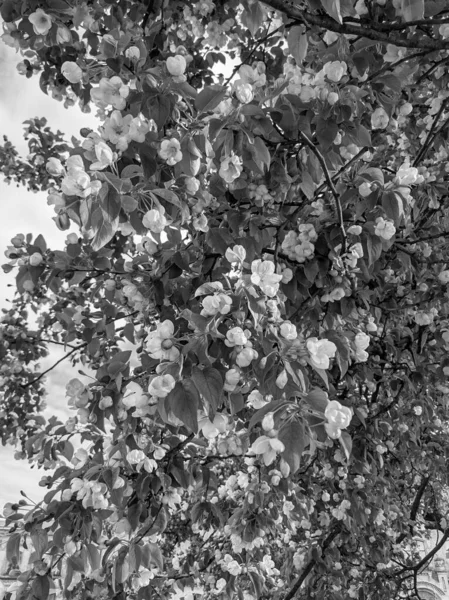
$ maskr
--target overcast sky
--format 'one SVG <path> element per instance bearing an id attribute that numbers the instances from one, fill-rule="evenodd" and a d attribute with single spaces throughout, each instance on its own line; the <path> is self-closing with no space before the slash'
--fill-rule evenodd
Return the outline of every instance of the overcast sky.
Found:
<path id="1" fill-rule="evenodd" d="M 81 127 L 96 127 L 96 121 L 92 115 L 85 115 L 77 108 L 65 109 L 62 104 L 46 96 L 38 87 L 38 77 L 27 79 L 17 73 L 16 66 L 22 59 L 14 50 L 4 45 L 0 39 L 0 76 L 2 84 L 0 90 L 0 143 L 5 134 L 12 141 L 23 156 L 27 156 L 27 146 L 22 134 L 22 122 L 32 117 L 45 117 L 54 132 L 58 129 L 65 134 L 68 141 L 73 134 L 80 139 L 79 131 Z M 49 247 L 56 249 L 62 248 L 67 234 L 58 230 L 52 220 L 54 213 L 52 207 L 47 207 L 45 193 L 33 194 L 24 189 L 6 185 L 0 175 L 0 265 L 7 262 L 4 252 L 12 237 L 18 233 L 43 234 Z M 34 500 L 40 500 L 45 490 L 38 486 L 38 482 L 45 473 L 36 469 L 31 469 L 27 462 L 13 460 L 13 448 L 0 446 L 0 507 L 6 502 L 20 500 L 20 490 L 24 490 Z M 65 393 L 65 383 L 72 377 L 77 375 L 76 369 L 71 369 L 70 365 L 62 363 L 48 378 L 48 392 L 46 416 L 53 414 L 65 419 L 71 414 L 66 408 Z M 8 299 L 13 298 L 14 288 L 13 274 L 6 275 L 0 269 L 0 309 L 8 306 Z M 43 368 L 50 367 L 63 353 L 54 352 L 43 364 Z"/>

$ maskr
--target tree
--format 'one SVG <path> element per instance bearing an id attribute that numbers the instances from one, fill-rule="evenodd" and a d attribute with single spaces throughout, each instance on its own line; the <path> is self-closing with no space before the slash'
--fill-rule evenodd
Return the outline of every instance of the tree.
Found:
<path id="1" fill-rule="evenodd" d="M 270 598 L 375 599 L 418 597 L 417 575 L 449 537 L 447 510 L 449 296 L 448 195 L 449 14 L 445 0 L 164 1 L 159 0 L 0 0 L 5 42 L 23 52 L 22 74 L 39 77 L 41 90 L 66 104 L 99 111 L 100 131 L 81 130 L 82 139 L 66 142 L 39 118 L 26 123 L 31 156 L 23 160 L 8 139 L 0 150 L 1 168 L 7 180 L 48 191 L 57 228 L 78 227 L 61 250 L 48 249 L 44 238 L 21 235 L 12 238 L 3 270 L 16 276 L 17 293 L 1 324 L 1 431 L 3 443 L 17 445 L 17 456 L 45 468 L 43 501 L 36 505 L 24 499 L 4 512 L 11 530 L 7 555 L 14 564 L 23 545 L 34 548 L 30 567 L 15 584 L 15 598 L 45 600 L 58 584 L 67 598 L 102 596 L 119 599 Z M 65 347 L 65 359 L 80 367 L 80 377 L 67 383 L 67 399 L 75 414 L 65 423 L 41 417 L 46 378 L 38 363 L 54 344 Z M 420 558 L 415 539 L 435 529 L 442 533 L 436 548 Z"/>

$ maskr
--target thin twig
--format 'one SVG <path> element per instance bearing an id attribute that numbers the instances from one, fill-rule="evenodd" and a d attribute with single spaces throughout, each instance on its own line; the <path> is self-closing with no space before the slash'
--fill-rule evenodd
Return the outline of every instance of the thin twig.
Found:
<path id="1" fill-rule="evenodd" d="M 442 103 L 440 108 L 433 122 L 426 139 L 418 154 L 413 162 L 413 166 L 416 167 L 421 161 L 425 156 L 431 145 L 435 137 L 434 133 L 438 122 L 441 116 L 445 110 L 449 102 L 449 98 L 446 98 Z"/>
<path id="2" fill-rule="evenodd" d="M 56 366 L 68 358 L 78 350 L 87 346 L 89 342 L 85 342 L 85 343 L 73 348 L 59 360 L 46 370 L 41 373 L 36 378 L 21 386 L 21 387 L 26 388 L 32 385 L 44 377 L 48 373 L 53 370 Z"/>
<path id="3" fill-rule="evenodd" d="M 302 140 L 316 156 L 321 166 L 328 186 L 331 191 L 335 201 L 337 216 L 343 240 L 342 241 L 342 249 L 341 254 L 345 254 L 347 243 L 347 237 L 344 225 L 343 213 L 340 198 L 326 164 L 324 157 L 318 149 L 308 137 L 308 136 L 299 130 L 299 135 Z"/>

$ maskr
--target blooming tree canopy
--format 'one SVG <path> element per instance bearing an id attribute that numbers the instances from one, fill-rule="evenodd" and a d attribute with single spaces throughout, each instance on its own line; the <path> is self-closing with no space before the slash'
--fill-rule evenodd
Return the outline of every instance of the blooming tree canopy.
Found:
<path id="1" fill-rule="evenodd" d="M 446 0 L 182 0 L 0 0 L 4 42 L 24 55 L 18 70 L 27 77 L 38 76 L 42 91 L 65 104 L 98 114 L 99 130 L 84 129 L 69 144 L 40 118 L 25 123 L 30 155 L 23 160 L 7 139 L 0 148 L 0 168 L 6 180 L 47 192 L 57 228 L 70 231 L 63 249 L 49 249 L 43 237 L 19 233 L 11 239 L 4 271 L 15 276 L 17 292 L 10 308 L 2 313 L 0 332 L 0 431 L 3 443 L 16 446 L 16 456 L 42 468 L 43 499 L 36 504 L 24 499 L 4 510 L 11 532 L 7 557 L 14 566 L 23 545 L 32 550 L 30 565 L 9 590 L 15 600 L 45 600 L 58 588 L 65 598 L 165 599 L 375 599 L 417 597 L 417 575 L 449 536 L 444 490 L 447 484 L 449 373 L 449 198 L 448 194 L 449 78 L 449 17 Z M 54 344 L 64 348 L 64 359 L 79 367 L 79 378 L 68 381 L 65 396 L 74 415 L 65 422 L 43 418 L 46 374 L 38 364 Z M 441 532 L 439 544 L 426 557 L 419 557 L 415 541 L 431 528 Z"/>

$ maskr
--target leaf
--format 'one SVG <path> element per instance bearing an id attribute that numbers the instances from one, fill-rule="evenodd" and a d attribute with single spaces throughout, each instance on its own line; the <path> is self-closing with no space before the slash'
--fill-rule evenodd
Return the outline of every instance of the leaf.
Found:
<path id="1" fill-rule="evenodd" d="M 328 394 L 324 391 L 319 388 L 313 388 L 306 397 L 306 401 L 312 409 L 316 411 L 324 414 L 324 413 L 329 401 Z"/>
<path id="2" fill-rule="evenodd" d="M 424 14 L 425 4 L 424 0 L 402 0 L 401 7 L 401 11 L 403 19 L 407 22 L 410 21 L 419 20 L 424 18 Z"/>
<path id="3" fill-rule="evenodd" d="M 119 221 L 117 216 L 112 223 L 101 209 L 96 209 L 92 216 L 92 228 L 95 233 L 94 237 L 91 243 L 91 246 L 94 251 L 98 251 L 108 243 L 113 237 L 117 230 Z"/>
<path id="4" fill-rule="evenodd" d="M 254 160 L 259 167 L 262 172 L 266 171 L 269 169 L 271 161 L 271 156 L 269 151 L 262 139 L 259 137 L 255 137 L 254 144 L 250 146 L 251 151 L 254 157 Z"/>
<path id="5" fill-rule="evenodd" d="M 291 420 L 284 424 L 279 431 L 278 438 L 285 446 L 282 456 L 289 466 L 292 474 L 296 473 L 299 468 L 302 454 L 306 445 L 307 437 L 305 432 L 303 423 L 295 419 L 296 420 Z"/>
<path id="6" fill-rule="evenodd" d="M 222 403 L 223 389 L 223 380 L 221 375 L 217 369 L 210 367 L 203 369 L 194 366 L 192 370 L 192 379 L 199 392 L 210 406 L 212 409 L 213 416 Z"/>
<path id="7" fill-rule="evenodd" d="M 162 572 L 164 567 L 163 562 L 163 556 L 159 546 L 153 543 L 148 543 L 150 559 L 149 562 L 158 568 Z"/>
<path id="8" fill-rule="evenodd" d="M 168 395 L 166 398 L 166 403 L 173 415 L 180 419 L 185 426 L 196 433 L 198 432 L 198 420 L 197 415 L 199 402 L 200 400 L 198 391 L 192 380 L 186 380 L 182 382 L 177 382 L 173 390 Z"/>
<path id="9" fill-rule="evenodd" d="M 50 589 L 50 578 L 46 575 L 38 575 L 34 580 L 31 587 L 30 597 L 36 600 L 46 600 L 48 597 Z"/>
<path id="10" fill-rule="evenodd" d="M 254 37 L 264 21 L 265 16 L 265 12 L 262 7 L 261 2 L 257 1 L 250 2 L 244 2 L 244 8 L 243 12 L 241 16 L 242 22 L 249 30 L 252 36 Z"/>
<path id="11" fill-rule="evenodd" d="M 162 198 L 168 202 L 178 207 L 178 208 L 182 208 L 182 204 L 179 198 L 175 193 L 170 190 L 164 188 L 162 189 L 157 189 L 151 190 L 151 193 L 156 195 Z"/>
<path id="12" fill-rule="evenodd" d="M 336 121 L 332 119 L 319 118 L 316 125 L 316 136 L 320 144 L 324 150 L 328 150 L 332 146 L 336 136 L 338 132 L 338 126 Z"/>
<path id="13" fill-rule="evenodd" d="M 289 51 L 294 58 L 297 65 L 301 65 L 303 61 L 307 54 L 308 46 L 308 38 L 305 32 L 305 28 L 302 24 L 298 26 L 295 26 L 290 29 L 287 39 Z"/>
<path id="14" fill-rule="evenodd" d="M 226 88 L 222 86 L 216 85 L 212 85 L 204 88 L 198 95 L 195 100 L 195 108 L 200 112 L 206 112 L 214 110 L 220 103 L 224 98 L 226 94 Z"/>
<path id="15" fill-rule="evenodd" d="M 112 222 L 118 218 L 120 211 L 121 205 L 119 195 L 114 187 L 108 186 L 108 190 L 104 197 L 100 194 L 99 205 L 104 214 L 104 218 Z"/>
<path id="16" fill-rule="evenodd" d="M 211 283 L 206 283 L 201 285 L 196 291 L 194 296 L 197 297 L 204 295 L 213 294 L 216 292 L 223 292 L 224 288 L 221 282 L 209 282 Z"/>
<path id="17" fill-rule="evenodd" d="M 47 549 L 48 545 L 48 536 L 46 531 L 42 529 L 38 529 L 31 532 L 30 536 L 34 547 L 37 554 L 40 559 Z"/>
<path id="18" fill-rule="evenodd" d="M 349 460 L 352 450 L 352 439 L 348 432 L 346 431 L 342 431 L 339 441 L 343 449 L 347 459 Z"/>
<path id="19" fill-rule="evenodd" d="M 396 193 L 391 191 L 387 191 L 382 194 L 382 205 L 388 218 L 392 220 L 397 228 L 401 224 L 402 218 L 404 214 L 403 199 Z"/>
<path id="20" fill-rule="evenodd" d="M 19 533 L 13 533 L 7 538 L 6 551 L 6 558 L 9 563 L 14 559 L 19 560 L 20 556 L 20 552 L 21 534 Z"/>
<path id="21" fill-rule="evenodd" d="M 339 23 L 342 24 L 342 18 L 341 13 L 340 0 L 320 0 L 323 8 L 327 14 Z"/>

